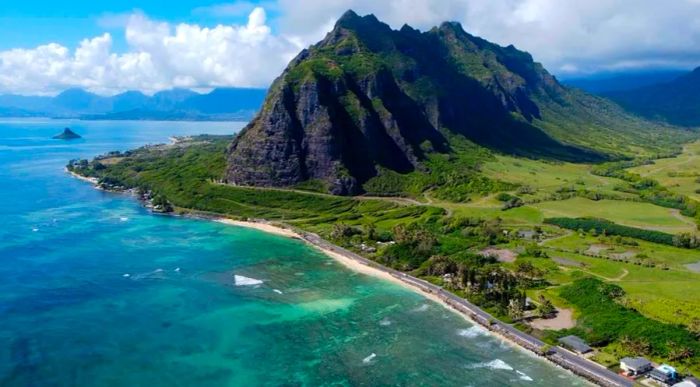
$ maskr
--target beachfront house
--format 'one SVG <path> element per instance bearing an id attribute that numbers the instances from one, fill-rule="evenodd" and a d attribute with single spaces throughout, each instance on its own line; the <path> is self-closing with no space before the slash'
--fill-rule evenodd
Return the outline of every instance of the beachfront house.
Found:
<path id="1" fill-rule="evenodd" d="M 669 385 L 671 385 L 678 381 L 678 376 L 677 372 L 674 367 L 666 364 L 663 364 L 652 370 L 649 374 L 649 377 L 662 383 Z"/>
<path id="2" fill-rule="evenodd" d="M 559 339 L 558 341 L 560 345 L 566 348 L 579 354 L 585 354 L 590 352 L 593 350 L 584 340 L 577 336 L 572 335 L 566 336 Z"/>
<path id="3" fill-rule="evenodd" d="M 652 370 L 653 368 L 652 363 L 648 360 L 642 357 L 626 357 L 620 360 L 620 369 L 624 371 L 626 375 L 631 376 L 636 376 L 644 374 Z"/>
<path id="4" fill-rule="evenodd" d="M 700 380 L 694 377 L 690 377 L 686 378 L 681 382 L 674 384 L 673 387 L 700 387 Z"/>

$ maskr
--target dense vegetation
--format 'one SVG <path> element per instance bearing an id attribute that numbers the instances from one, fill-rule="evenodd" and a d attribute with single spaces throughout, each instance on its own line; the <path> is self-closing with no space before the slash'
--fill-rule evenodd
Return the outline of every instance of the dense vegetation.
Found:
<path id="1" fill-rule="evenodd" d="M 620 304 L 625 294 L 624 290 L 617 285 L 606 283 L 594 278 L 585 278 L 563 287 L 559 295 L 575 306 L 582 313 L 576 328 L 558 332 L 557 335 L 577 334 L 597 346 L 603 346 L 615 342 L 620 344 L 622 353 L 627 355 L 648 356 L 686 363 L 696 360 L 700 355 L 700 343 L 694 334 L 681 326 L 662 323 L 645 317 L 635 311 Z"/>
<path id="2" fill-rule="evenodd" d="M 658 231 L 641 229 L 617 224 L 604 219 L 590 218 L 563 218 L 548 218 L 544 220 L 544 223 L 556 225 L 560 227 L 575 230 L 580 230 L 587 231 L 594 230 L 596 234 L 607 235 L 615 235 L 625 237 L 635 238 L 657 243 L 669 245 L 674 245 L 674 235 Z"/>

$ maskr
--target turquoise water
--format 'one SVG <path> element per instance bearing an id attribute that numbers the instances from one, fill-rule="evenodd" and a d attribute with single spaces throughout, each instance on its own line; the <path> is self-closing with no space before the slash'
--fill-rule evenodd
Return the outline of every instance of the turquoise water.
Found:
<path id="1" fill-rule="evenodd" d="M 100 192 L 62 172 L 66 160 L 168 140 L 169 135 L 233 133 L 243 125 L 234 123 L 72 122 L 54 121 L 0 121 L 0 381 L 2 386 L 145 386 L 338 385 L 514 385 L 568 386 L 583 382 L 537 358 L 510 347 L 438 305 L 396 285 L 354 273 L 298 241 L 212 222 L 151 215 L 128 196 Z M 49 139 L 67 125 L 85 137 L 72 143 Z M 235 286 L 234 274 L 264 281 L 260 285 Z"/>

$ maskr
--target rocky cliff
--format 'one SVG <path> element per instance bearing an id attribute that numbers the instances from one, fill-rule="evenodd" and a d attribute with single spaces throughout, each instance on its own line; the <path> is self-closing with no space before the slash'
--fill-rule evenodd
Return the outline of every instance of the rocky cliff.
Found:
<path id="1" fill-rule="evenodd" d="M 527 53 L 510 46 L 502 47 L 466 33 L 458 23 L 447 22 L 423 33 L 408 26 L 395 31 L 372 15 L 361 17 L 349 10 L 338 21 L 334 29 L 320 42 L 299 54 L 273 84 L 257 117 L 238 135 L 229 148 L 227 178 L 230 184 L 265 186 L 291 186 L 309 180 L 318 180 L 327 185 L 330 192 L 344 195 L 362 192 L 362 184 L 383 168 L 403 173 L 426 168 L 423 162 L 430 153 L 453 153 L 451 137 L 458 136 L 490 149 L 525 156 L 577 161 L 601 160 L 624 148 L 606 149 L 611 143 L 593 143 L 591 134 L 604 132 L 612 141 L 641 136 L 647 128 L 640 129 L 634 120 L 599 98 L 572 92 L 564 87 Z"/>

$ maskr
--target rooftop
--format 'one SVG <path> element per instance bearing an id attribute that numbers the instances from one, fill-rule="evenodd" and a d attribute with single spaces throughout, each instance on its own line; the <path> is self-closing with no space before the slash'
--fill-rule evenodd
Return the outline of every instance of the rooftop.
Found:
<path id="1" fill-rule="evenodd" d="M 592 351 L 592 349 L 584 340 L 577 336 L 572 335 L 560 338 L 558 341 L 565 346 L 577 352 L 582 353 L 586 353 Z"/>
<path id="2" fill-rule="evenodd" d="M 648 360 L 642 357 L 626 357 L 622 359 L 619 361 L 627 366 L 634 369 L 641 369 L 646 368 L 651 366 L 651 362 Z"/>

